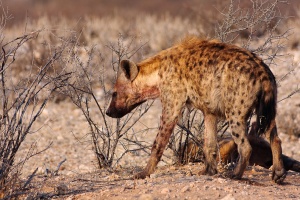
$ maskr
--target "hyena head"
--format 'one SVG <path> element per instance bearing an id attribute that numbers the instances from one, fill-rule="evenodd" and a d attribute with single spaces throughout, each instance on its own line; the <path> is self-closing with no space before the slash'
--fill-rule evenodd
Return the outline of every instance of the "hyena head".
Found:
<path id="1" fill-rule="evenodd" d="M 119 72 L 113 91 L 111 100 L 110 105 L 106 112 L 107 115 L 114 118 L 120 118 L 132 111 L 135 108 L 139 105 L 143 103 L 145 100 L 141 99 L 141 95 L 138 93 L 137 84 L 134 83 L 134 81 L 138 75 L 139 71 L 137 65 L 134 63 L 128 60 L 122 60 L 120 64 L 120 68 Z"/>

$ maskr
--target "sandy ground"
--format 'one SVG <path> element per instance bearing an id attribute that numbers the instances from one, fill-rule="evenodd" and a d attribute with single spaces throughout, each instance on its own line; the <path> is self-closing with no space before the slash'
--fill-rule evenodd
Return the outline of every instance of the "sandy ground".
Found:
<path id="1" fill-rule="evenodd" d="M 249 168 L 245 173 L 242 180 L 233 180 L 225 178 L 219 175 L 215 176 L 200 176 L 196 175 L 198 171 L 203 165 L 201 164 L 190 164 L 183 166 L 169 166 L 161 167 L 149 178 L 142 180 L 130 180 L 132 170 L 128 169 L 119 169 L 112 172 L 108 172 L 103 170 L 97 172 L 70 176 L 62 175 L 51 177 L 37 176 L 32 184 L 33 188 L 28 196 L 27 194 L 28 199 L 33 198 L 77 199 L 137 199 L 141 200 L 164 199 L 221 199 L 225 200 L 244 199 L 300 199 L 300 177 L 299 173 L 289 172 L 289 173 L 283 185 L 277 185 L 271 181 L 270 170 L 264 169 L 258 166 Z"/>

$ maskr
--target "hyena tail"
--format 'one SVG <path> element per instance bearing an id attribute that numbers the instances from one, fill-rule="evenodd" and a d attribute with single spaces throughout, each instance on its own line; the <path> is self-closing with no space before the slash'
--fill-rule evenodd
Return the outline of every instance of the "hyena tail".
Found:
<path id="1" fill-rule="evenodd" d="M 263 134 L 269 127 L 272 121 L 275 120 L 276 114 L 277 94 L 277 88 L 275 78 L 268 81 L 264 81 L 262 84 L 262 89 L 258 96 L 258 104 L 256 109 L 257 121 L 257 129 L 256 133 L 259 135 Z"/>

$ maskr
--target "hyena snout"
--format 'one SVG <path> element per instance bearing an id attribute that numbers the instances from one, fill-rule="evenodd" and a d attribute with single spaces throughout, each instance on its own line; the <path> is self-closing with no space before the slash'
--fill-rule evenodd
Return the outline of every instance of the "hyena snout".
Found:
<path id="1" fill-rule="evenodd" d="M 121 118 L 132 111 L 134 109 L 138 106 L 145 102 L 145 101 L 138 102 L 132 105 L 128 106 L 124 106 L 120 107 L 121 106 L 116 106 L 116 103 L 113 101 L 112 101 L 109 107 L 106 112 L 106 115 L 110 116 L 108 117 L 117 118 Z"/>
<path id="2" fill-rule="evenodd" d="M 112 111 L 112 110 L 108 108 L 106 111 L 106 115 L 113 118 L 117 118 L 116 117 Z"/>
<path id="3" fill-rule="evenodd" d="M 128 112 L 128 110 L 124 100 L 124 98 L 117 97 L 117 92 L 114 92 L 112 95 L 111 101 L 109 106 L 107 110 L 106 111 L 106 115 L 113 118 L 120 118 L 127 114 Z"/>
<path id="4" fill-rule="evenodd" d="M 120 118 L 127 114 L 129 112 L 124 111 L 126 110 L 120 109 L 116 109 L 115 107 L 111 106 L 106 110 L 106 115 L 110 116 L 108 117 L 116 118 Z"/>

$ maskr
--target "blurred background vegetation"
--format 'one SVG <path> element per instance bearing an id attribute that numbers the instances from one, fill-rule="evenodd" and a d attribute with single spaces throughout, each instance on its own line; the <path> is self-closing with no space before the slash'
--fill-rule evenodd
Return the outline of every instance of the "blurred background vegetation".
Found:
<path id="1" fill-rule="evenodd" d="M 2 4 L 8 7 L 9 11 L 14 18 L 7 25 L 13 25 L 23 23 L 27 19 L 35 19 L 46 15 L 53 18 L 60 17 L 66 17 L 74 20 L 78 20 L 84 17 L 89 16 L 99 17 L 117 15 L 121 15 L 127 18 L 136 16 L 143 17 L 139 14 L 149 14 L 162 16 L 167 13 L 172 16 L 194 18 L 195 16 L 195 11 L 198 14 L 210 12 L 216 17 L 221 14 L 217 11 L 227 6 L 229 1 L 219 0 L 153 0 L 149 1 L 131 0 L 55 0 L 2 0 Z M 299 7 L 300 2 L 297 0 L 290 0 L 288 4 L 279 5 L 280 11 L 281 12 L 286 15 L 295 16 Z M 252 2 L 248 0 L 240 0 L 235 2 L 243 8 L 252 6 Z"/>

